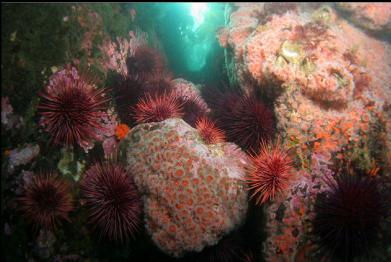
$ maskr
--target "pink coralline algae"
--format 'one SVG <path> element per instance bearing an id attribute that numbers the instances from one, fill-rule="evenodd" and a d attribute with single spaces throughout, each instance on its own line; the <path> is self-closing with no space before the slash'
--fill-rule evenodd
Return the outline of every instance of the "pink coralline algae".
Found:
<path id="1" fill-rule="evenodd" d="M 6 130 L 11 130 L 14 128 L 20 128 L 23 123 L 23 119 L 19 116 L 13 112 L 13 108 L 10 102 L 8 97 L 1 97 L 1 124 L 4 125 Z"/>
<path id="2" fill-rule="evenodd" d="M 379 31 L 385 29 L 388 33 L 391 32 L 391 3 L 342 3 L 337 3 L 337 7 L 342 10 L 350 13 L 352 21 L 363 27 L 367 29 Z"/>
<path id="3" fill-rule="evenodd" d="M 232 143 L 223 143 L 215 145 L 205 145 L 197 131 L 180 119 L 169 119 L 162 122 L 138 125 L 130 132 L 124 142 L 128 166 L 132 171 L 136 185 L 143 197 L 146 228 L 156 245 L 166 253 L 176 257 L 181 257 L 187 252 L 195 251 L 199 252 L 206 246 L 214 245 L 225 235 L 243 222 L 247 209 L 247 193 L 243 181 L 248 160 L 247 156 Z"/>
<path id="4" fill-rule="evenodd" d="M 39 145 L 35 145 L 29 144 L 22 148 L 20 148 L 14 149 L 9 152 L 9 164 L 8 171 L 12 173 L 16 167 L 30 163 L 34 158 L 38 156 L 40 149 Z"/>
<path id="5" fill-rule="evenodd" d="M 118 142 L 116 138 L 116 128 L 118 125 L 117 114 L 111 109 L 110 108 L 107 112 L 103 112 L 101 117 L 100 120 L 100 124 L 99 128 L 96 129 L 97 137 L 97 141 L 103 142 L 102 143 L 105 157 L 108 158 L 111 154 L 115 152 L 118 147 Z"/>
<path id="6" fill-rule="evenodd" d="M 146 40 L 147 36 L 146 33 L 136 33 L 130 30 L 129 34 L 129 38 L 125 38 L 117 37 L 117 42 L 114 42 L 109 39 L 105 39 L 102 44 L 99 48 L 103 55 L 101 61 L 104 68 L 106 72 L 109 70 L 113 70 L 119 73 L 124 76 L 128 75 L 128 71 L 126 63 L 127 58 L 133 56 L 137 48 L 146 44 Z"/>

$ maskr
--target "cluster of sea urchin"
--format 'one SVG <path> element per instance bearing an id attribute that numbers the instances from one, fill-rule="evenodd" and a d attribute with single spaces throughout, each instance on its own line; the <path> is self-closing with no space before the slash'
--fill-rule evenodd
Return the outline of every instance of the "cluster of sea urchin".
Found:
<path id="1" fill-rule="evenodd" d="M 252 190 L 251 198 L 255 198 L 257 204 L 262 204 L 275 197 L 279 193 L 284 191 L 288 187 L 292 169 L 292 161 L 288 155 L 281 147 L 279 139 L 275 145 L 270 145 L 263 141 L 260 144 L 260 153 L 251 157 L 253 164 L 249 169 L 248 175 L 246 180 L 249 186 L 249 190 Z"/>
<path id="2" fill-rule="evenodd" d="M 97 163 L 89 168 L 85 173 L 80 185 L 83 199 L 88 210 L 91 224 L 98 228 L 102 235 L 106 236 L 108 239 L 122 242 L 134 236 L 140 226 L 142 209 L 141 200 L 136 187 L 127 170 L 120 165 L 108 163 L 107 164 Z"/>
<path id="3" fill-rule="evenodd" d="M 101 126 L 100 119 L 102 111 L 106 110 L 107 106 L 108 98 L 106 93 L 106 89 L 98 89 L 83 80 L 73 67 L 71 70 L 65 69 L 56 73 L 52 78 L 49 85 L 40 94 L 42 100 L 38 106 L 39 111 L 42 117 L 41 124 L 45 126 L 45 130 L 52 135 L 52 140 L 57 144 L 63 144 L 67 146 L 78 144 L 85 148 L 89 146 L 93 140 L 97 138 L 97 131 Z"/>
<path id="4" fill-rule="evenodd" d="M 31 182 L 27 186 L 23 196 L 20 198 L 22 209 L 26 217 L 34 223 L 34 224 L 50 230 L 55 229 L 61 222 L 63 219 L 69 221 L 68 213 L 73 210 L 72 199 L 67 183 L 59 178 L 56 173 L 50 172 L 39 174 L 33 177 Z"/>
<path id="5" fill-rule="evenodd" d="M 194 94 L 190 95 L 189 94 L 183 95 L 182 88 L 177 88 L 178 82 L 183 88 L 183 82 L 174 81 L 172 75 L 166 70 L 164 60 L 157 50 L 149 47 L 144 44 L 136 48 L 134 53 L 127 60 L 128 75 L 125 77 L 118 75 L 113 84 L 117 110 L 122 121 L 130 126 L 142 123 L 154 121 L 161 121 L 173 117 L 181 117 L 189 124 L 194 126 L 197 118 L 205 114 L 207 110 L 206 105 L 202 100 L 200 96 Z M 174 114 L 161 114 L 153 108 L 172 108 L 173 102 L 181 107 L 175 106 L 179 110 L 170 111 Z M 140 120 L 140 116 L 146 113 L 146 108 L 151 118 Z M 160 101 L 160 104 L 153 104 Z M 170 110 L 163 111 L 169 113 Z"/>
<path id="6" fill-rule="evenodd" d="M 329 189 L 323 194 L 319 195 L 315 205 L 315 217 L 313 222 L 314 232 L 317 238 L 320 251 L 329 258 L 350 261 L 360 256 L 369 254 L 370 249 L 375 246 L 380 230 L 380 223 L 381 219 L 385 214 L 385 203 L 378 189 L 378 184 L 375 178 L 357 174 L 351 174 L 343 173 L 334 178 L 327 177 L 326 179 Z"/>

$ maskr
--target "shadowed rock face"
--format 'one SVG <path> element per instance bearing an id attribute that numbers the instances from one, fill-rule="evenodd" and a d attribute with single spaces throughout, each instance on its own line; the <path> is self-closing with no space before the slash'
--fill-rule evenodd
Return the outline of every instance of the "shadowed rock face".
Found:
<path id="1" fill-rule="evenodd" d="M 183 256 L 186 251 L 200 251 L 206 246 L 214 245 L 225 235 L 243 222 L 247 209 L 247 192 L 242 180 L 245 174 L 245 167 L 248 163 L 247 156 L 232 143 L 223 143 L 212 145 L 205 145 L 197 130 L 179 119 L 168 119 L 162 122 L 138 125 L 132 130 L 124 141 L 122 147 L 122 151 L 126 151 L 126 161 L 134 176 L 134 180 L 143 197 L 146 227 L 156 245 L 165 252 L 176 257 Z"/>

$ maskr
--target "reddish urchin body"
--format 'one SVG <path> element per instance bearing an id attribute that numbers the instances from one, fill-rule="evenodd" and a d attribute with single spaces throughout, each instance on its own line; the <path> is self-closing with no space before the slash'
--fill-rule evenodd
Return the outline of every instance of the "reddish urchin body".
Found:
<path id="1" fill-rule="evenodd" d="M 108 239 L 122 242 L 129 239 L 129 237 L 133 237 L 139 228 L 141 220 L 142 206 L 141 201 L 136 186 L 125 168 L 119 165 L 111 164 L 102 164 L 98 163 L 89 168 L 84 175 L 80 186 L 83 199 L 90 215 L 90 223 L 99 229 L 102 235 L 106 236 Z"/>
<path id="2" fill-rule="evenodd" d="M 40 123 L 47 128 L 44 129 L 52 135 L 53 142 L 57 144 L 63 144 L 67 146 L 78 144 L 83 147 L 88 147 L 96 137 L 97 130 L 101 127 L 100 120 L 101 113 L 106 109 L 108 98 L 107 99 L 106 89 L 98 89 L 88 84 L 82 78 L 74 76 L 75 72 L 71 73 L 67 70 L 62 70 L 54 75 L 50 85 L 46 87 L 40 95 L 42 100 L 38 107 L 42 117 Z"/>
<path id="3" fill-rule="evenodd" d="M 247 182 L 252 193 L 250 197 L 255 199 L 257 205 L 262 204 L 274 198 L 279 193 L 287 189 L 292 169 L 292 161 L 285 151 L 282 149 L 279 141 L 274 145 L 268 145 L 266 142 L 262 141 L 260 145 L 260 153 L 254 156 L 251 156 L 253 164 L 249 171 Z"/>
<path id="4" fill-rule="evenodd" d="M 199 133 L 203 140 L 206 144 L 215 144 L 219 143 L 224 142 L 225 138 L 223 131 L 222 131 L 215 126 L 214 122 L 210 121 L 207 117 L 200 117 L 196 122 L 196 128 L 199 132 Z"/>
<path id="5" fill-rule="evenodd" d="M 165 93 L 161 95 L 152 95 L 146 94 L 144 98 L 140 99 L 140 100 L 135 106 L 131 108 L 131 112 L 137 124 L 155 122 L 159 122 L 169 118 L 179 118 L 183 116 L 182 108 L 182 104 L 179 98 L 172 92 L 168 93 Z"/>
<path id="6" fill-rule="evenodd" d="M 254 98 L 246 96 L 242 97 L 236 94 L 227 93 L 221 101 L 221 107 L 217 108 L 216 115 L 218 121 L 219 127 L 224 130 L 228 141 L 234 142 L 240 146 L 245 150 L 249 152 L 252 151 L 259 152 L 259 145 L 262 140 L 268 140 L 272 137 L 274 130 L 274 121 L 272 111 L 268 109 L 265 105 L 258 101 Z"/>
<path id="7" fill-rule="evenodd" d="M 20 199 L 25 216 L 35 224 L 44 228 L 52 230 L 56 228 L 56 226 L 60 224 L 61 220 L 65 220 L 69 221 L 68 213 L 73 210 L 72 199 L 68 186 L 65 181 L 63 181 L 54 173 L 43 173 L 33 177 L 32 181 L 28 184 L 24 194 Z"/>
<path id="8" fill-rule="evenodd" d="M 126 62 L 128 71 L 128 76 L 133 79 L 135 79 L 139 81 L 143 81 L 147 79 L 152 75 L 159 74 L 164 71 L 164 60 L 160 53 L 156 50 L 145 45 L 143 45 L 136 48 L 133 55 L 128 58 Z"/>
<path id="9" fill-rule="evenodd" d="M 360 174 L 349 174 L 344 172 L 334 179 L 326 177 L 326 182 L 330 188 L 323 194 L 319 195 L 314 208 L 315 216 L 313 223 L 314 229 L 314 233 L 317 237 L 317 242 L 319 247 L 323 254 L 330 258 L 330 260 L 352 261 L 356 258 L 364 255 L 368 255 L 370 251 L 376 244 L 381 231 L 380 222 L 382 218 L 386 216 L 386 198 L 382 195 L 378 189 L 378 184 L 377 179 Z"/>

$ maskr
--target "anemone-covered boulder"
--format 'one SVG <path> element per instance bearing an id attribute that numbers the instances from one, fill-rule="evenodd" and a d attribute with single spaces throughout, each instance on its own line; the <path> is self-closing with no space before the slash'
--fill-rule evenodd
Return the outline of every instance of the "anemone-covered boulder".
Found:
<path id="1" fill-rule="evenodd" d="M 166 253 L 176 257 L 181 257 L 187 252 L 195 251 L 199 252 L 206 246 L 214 245 L 226 234 L 241 224 L 245 217 L 247 209 L 247 191 L 243 182 L 245 167 L 248 163 L 247 156 L 235 145 L 231 143 L 223 143 L 208 145 L 204 143 L 197 130 L 193 128 L 180 119 L 168 119 L 161 122 L 143 124 L 136 126 L 122 143 L 121 152 L 126 154 L 126 161 L 134 177 L 135 182 L 143 198 L 146 228 L 156 245 Z"/>

